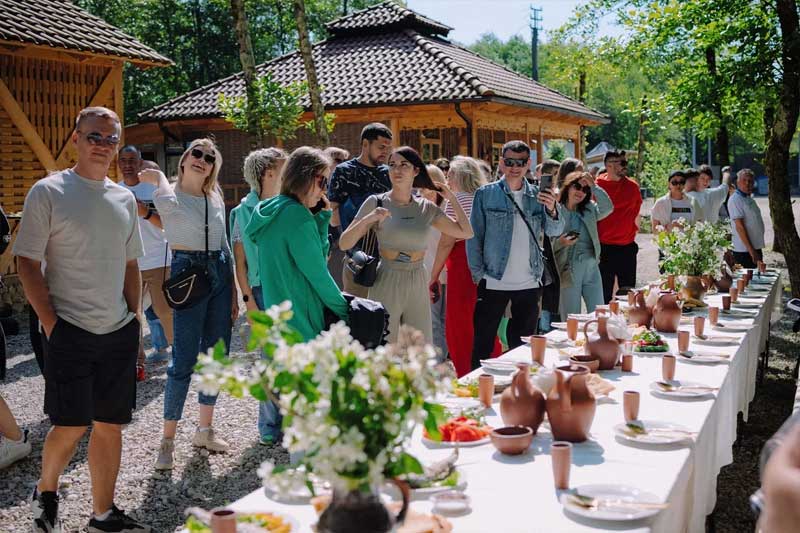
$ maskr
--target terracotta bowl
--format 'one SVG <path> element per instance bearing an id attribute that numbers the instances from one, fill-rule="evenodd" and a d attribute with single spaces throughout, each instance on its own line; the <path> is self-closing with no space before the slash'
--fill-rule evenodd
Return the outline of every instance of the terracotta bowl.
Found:
<path id="1" fill-rule="evenodd" d="M 587 367 L 591 373 L 597 373 L 600 365 L 600 360 L 594 356 L 590 355 L 574 355 L 569 358 L 571 364 L 581 365 Z"/>
<path id="2" fill-rule="evenodd" d="M 533 432 L 530 427 L 522 426 L 507 426 L 492 430 L 490 437 L 492 443 L 499 452 L 508 455 L 518 455 L 523 453 L 529 448 L 533 438 Z"/>

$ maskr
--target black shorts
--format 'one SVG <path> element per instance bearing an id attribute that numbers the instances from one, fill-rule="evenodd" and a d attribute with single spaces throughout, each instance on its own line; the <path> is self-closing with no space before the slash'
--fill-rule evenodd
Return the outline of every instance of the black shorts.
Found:
<path id="1" fill-rule="evenodd" d="M 48 339 L 41 334 L 44 355 L 45 411 L 54 426 L 88 426 L 93 421 L 115 424 L 126 424 L 131 421 L 136 397 L 136 364 L 139 342 L 139 322 L 135 318 L 117 331 L 101 335 L 93 334 L 59 317 Z"/>

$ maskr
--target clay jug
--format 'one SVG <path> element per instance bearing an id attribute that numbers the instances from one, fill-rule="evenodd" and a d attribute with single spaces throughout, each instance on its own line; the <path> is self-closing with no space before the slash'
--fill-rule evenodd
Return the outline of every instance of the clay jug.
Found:
<path id="1" fill-rule="evenodd" d="M 502 393 L 500 403 L 500 414 L 505 425 L 509 426 L 518 425 L 530 427 L 534 435 L 543 420 L 545 411 L 545 397 L 542 391 L 531 382 L 529 364 L 525 363 L 517 363 L 518 370 L 514 375 L 510 386 Z"/>
<path id="2" fill-rule="evenodd" d="M 630 324 L 634 326 L 644 326 L 648 328 L 650 327 L 652 320 L 652 312 L 646 305 L 644 293 L 643 291 L 635 291 L 634 304 L 630 309 L 628 315 Z"/>
<path id="3" fill-rule="evenodd" d="M 573 442 L 582 442 L 587 440 L 596 409 L 596 402 L 594 396 L 587 386 L 586 381 L 589 371 L 584 365 L 571 365 L 556 369 L 556 384 L 550 392 L 546 402 L 546 407 L 551 429 L 553 440 L 563 440 Z"/>
<path id="4" fill-rule="evenodd" d="M 707 289 L 706 283 L 704 282 L 703 277 L 697 276 L 687 276 L 686 281 L 681 290 L 681 294 L 686 298 L 690 298 L 698 301 L 702 301 Z"/>
<path id="5" fill-rule="evenodd" d="M 602 316 L 594 320 L 588 321 L 584 326 L 583 331 L 585 339 L 585 353 L 599 359 L 599 370 L 612 370 L 615 366 L 619 357 L 619 342 L 609 337 L 607 327 L 608 317 Z M 597 322 L 598 326 L 597 335 L 593 335 L 590 341 L 587 331 L 589 324 Z"/>
<path id="6" fill-rule="evenodd" d="M 733 284 L 733 280 L 726 270 L 727 269 L 721 268 L 721 276 L 713 281 L 719 293 L 726 293 L 730 289 Z"/>
<path id="7" fill-rule="evenodd" d="M 680 321 L 681 313 L 681 308 L 678 303 L 677 294 L 672 291 L 662 291 L 659 296 L 657 303 L 653 311 L 653 326 L 658 332 L 667 333 L 673 333 L 677 332 Z"/>

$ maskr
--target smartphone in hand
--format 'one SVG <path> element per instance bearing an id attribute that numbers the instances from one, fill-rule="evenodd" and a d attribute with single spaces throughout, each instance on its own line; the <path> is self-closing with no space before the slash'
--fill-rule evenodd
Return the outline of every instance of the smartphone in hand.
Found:
<path id="1" fill-rule="evenodd" d="M 310 209 L 311 213 L 315 215 L 325 208 L 325 204 L 324 200 L 320 199 L 315 206 Z"/>
<path id="2" fill-rule="evenodd" d="M 540 182 L 539 186 L 540 190 L 552 189 L 553 183 L 553 174 L 543 174 L 540 178 Z"/>
<path id="3" fill-rule="evenodd" d="M 574 240 L 578 238 L 580 234 L 579 232 L 575 231 L 569 231 L 564 237 L 570 240 Z"/>

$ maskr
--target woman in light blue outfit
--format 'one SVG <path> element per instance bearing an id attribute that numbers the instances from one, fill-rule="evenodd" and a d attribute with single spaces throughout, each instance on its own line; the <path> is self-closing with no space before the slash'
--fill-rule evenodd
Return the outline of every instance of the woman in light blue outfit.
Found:
<path id="1" fill-rule="evenodd" d="M 243 170 L 244 179 L 251 189 L 249 193 L 231 212 L 229 216 L 230 231 L 235 262 L 236 279 L 248 311 L 265 310 L 259 268 L 258 245 L 246 236 L 244 231 L 253 216 L 253 212 L 260 201 L 275 197 L 280 193 L 281 185 L 280 174 L 289 155 L 283 150 L 275 147 L 252 151 L 245 160 Z M 258 428 L 261 444 L 267 445 L 282 441 L 282 417 L 276 403 L 269 400 L 259 403 Z"/>
<path id="2" fill-rule="evenodd" d="M 597 229 L 597 222 L 610 214 L 613 210 L 613 205 L 607 193 L 601 188 L 595 185 L 594 180 L 589 172 L 576 171 L 567 175 L 560 189 L 559 202 L 566 208 L 562 210 L 565 218 L 565 229 L 562 235 L 551 239 L 552 246 L 561 284 L 560 295 L 560 312 L 562 319 L 566 319 L 567 315 L 581 312 L 581 299 L 585 302 L 587 312 L 593 312 L 596 306 L 603 303 L 603 286 L 598 264 L 601 250 Z"/>

